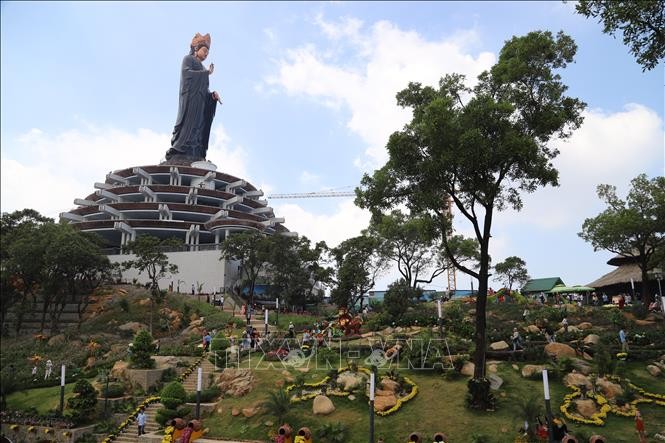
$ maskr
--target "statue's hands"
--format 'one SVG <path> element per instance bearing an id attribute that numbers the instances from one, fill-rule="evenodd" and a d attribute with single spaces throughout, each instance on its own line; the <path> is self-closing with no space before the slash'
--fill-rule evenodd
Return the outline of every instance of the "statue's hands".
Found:
<path id="1" fill-rule="evenodd" d="M 215 64 L 211 63 L 208 70 L 208 74 L 211 75 L 213 74 L 214 70 L 214 65 Z"/>
<path id="2" fill-rule="evenodd" d="M 213 91 L 212 96 L 215 101 L 219 101 L 221 105 L 221 100 L 220 96 L 217 91 Z"/>

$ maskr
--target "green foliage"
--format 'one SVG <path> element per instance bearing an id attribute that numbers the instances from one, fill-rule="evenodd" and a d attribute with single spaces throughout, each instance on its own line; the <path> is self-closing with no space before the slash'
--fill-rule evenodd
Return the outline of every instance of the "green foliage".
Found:
<path id="1" fill-rule="evenodd" d="M 123 262 L 124 269 L 136 269 L 139 274 L 146 273 L 151 283 L 151 290 L 154 297 L 160 296 L 158 280 L 171 274 L 175 274 L 179 271 L 177 265 L 169 263 L 168 257 L 163 251 L 181 246 L 181 242 L 175 238 L 169 238 L 161 240 L 155 236 L 146 235 L 139 237 L 125 246 L 128 252 L 136 255 L 136 259 Z"/>
<path id="2" fill-rule="evenodd" d="M 654 267 L 653 259 L 665 246 L 665 232 L 662 227 L 665 226 L 665 177 L 656 177 L 649 180 L 645 173 L 633 178 L 626 200 L 621 200 L 617 195 L 615 186 L 605 184 L 598 186 L 597 191 L 599 197 L 607 203 L 607 208 L 596 217 L 585 219 L 582 230 L 578 235 L 591 244 L 595 250 L 603 249 L 627 257 L 633 257 L 640 267 L 643 282 L 649 282 L 648 271 Z M 643 288 L 643 302 L 647 305 L 653 301 L 653 291 Z"/>
<path id="3" fill-rule="evenodd" d="M 268 392 L 268 399 L 263 404 L 269 414 L 275 417 L 278 423 L 284 423 L 292 407 L 289 396 L 285 391 L 280 389 L 280 390 Z"/>
<path id="4" fill-rule="evenodd" d="M 107 390 L 105 386 L 102 393 L 104 396 L 108 396 L 108 398 L 118 398 L 123 396 L 125 389 L 123 384 L 119 383 L 109 383 Z"/>
<path id="5" fill-rule="evenodd" d="M 211 353 L 217 352 L 223 355 L 224 351 L 230 346 L 230 342 L 226 337 L 221 334 L 218 334 L 212 339 L 210 349 Z"/>
<path id="6" fill-rule="evenodd" d="M 517 283 L 521 286 L 525 284 L 530 279 L 526 267 L 526 262 L 518 256 L 512 256 L 507 258 L 502 262 L 497 263 L 494 267 L 497 277 L 505 284 L 509 291 L 512 291 L 513 284 Z"/>
<path id="7" fill-rule="evenodd" d="M 130 357 L 131 367 L 138 369 L 150 369 L 154 368 L 155 362 L 151 357 L 152 353 L 154 352 L 153 337 L 147 330 L 142 329 L 139 330 L 134 338 Z"/>
<path id="8" fill-rule="evenodd" d="M 242 233 L 232 235 L 225 239 L 221 246 L 221 255 L 220 260 L 225 259 L 238 261 L 242 272 L 241 280 L 238 283 L 237 291 L 241 291 L 246 286 L 249 291 L 249 298 L 250 304 L 253 303 L 254 289 L 259 275 L 265 267 L 269 259 L 272 247 L 272 243 L 268 236 L 255 232 Z"/>
<path id="9" fill-rule="evenodd" d="M 333 423 L 326 423 L 316 430 L 315 434 L 318 439 L 323 443 L 344 443 L 348 441 L 349 437 L 349 431 L 348 426 L 343 423 L 339 422 Z"/>
<path id="10" fill-rule="evenodd" d="M 160 394 L 161 399 L 161 403 L 168 409 L 174 409 L 186 402 L 187 394 L 182 384 L 177 381 L 173 381 L 166 385 L 162 390 Z"/>
<path id="11" fill-rule="evenodd" d="M 602 376 L 603 375 L 610 374 L 613 372 L 614 364 L 610 351 L 606 343 L 601 340 L 596 347 L 596 350 L 594 356 L 594 361 L 596 368 L 597 373 Z"/>
<path id="12" fill-rule="evenodd" d="M 470 409 L 483 410 L 495 410 L 496 400 L 490 389 L 490 382 L 486 378 L 478 379 L 472 378 L 467 383 L 468 390 L 466 398 L 466 404 Z"/>
<path id="13" fill-rule="evenodd" d="M 91 384 L 86 379 L 81 379 L 74 385 L 74 391 L 75 395 L 67 400 L 67 408 L 70 410 L 73 420 L 78 423 L 84 423 L 90 420 L 95 415 L 95 407 L 97 403 L 97 392 Z"/>
<path id="14" fill-rule="evenodd" d="M 402 278 L 398 281 L 390 284 L 387 291 L 384 296 L 383 305 L 389 316 L 391 321 L 397 321 L 409 308 L 413 306 L 422 295 L 422 290 L 419 288 L 413 289 L 407 281 Z"/>
<path id="15" fill-rule="evenodd" d="M 156 411 L 155 420 L 160 426 L 164 427 L 166 424 L 168 422 L 174 418 L 178 417 L 178 412 L 176 409 L 166 408 L 161 408 Z"/>
<path id="16" fill-rule="evenodd" d="M 200 398 L 201 402 L 206 403 L 211 402 L 220 396 L 221 392 L 220 388 L 218 386 L 214 386 L 203 390 L 202 389 Z M 190 403 L 196 403 L 196 392 L 188 393 L 187 402 Z"/>
<path id="17" fill-rule="evenodd" d="M 620 32 L 623 38 L 623 43 L 629 47 L 631 52 L 644 70 L 650 70 L 656 67 L 665 57 L 665 17 L 663 13 L 665 9 L 665 0 L 621 1 L 580 0 L 575 6 L 578 13 L 588 18 L 593 17 L 603 24 L 603 32 L 613 36 Z"/>
<path id="18" fill-rule="evenodd" d="M 97 443 L 97 438 L 91 433 L 86 433 L 76 439 L 74 443 Z"/>
<path id="19" fill-rule="evenodd" d="M 490 443 L 492 442 L 491 438 L 487 435 L 486 434 L 473 432 L 471 435 L 471 443 Z"/>
<path id="20" fill-rule="evenodd" d="M 125 296 L 118 301 L 118 304 L 122 311 L 128 313 L 130 309 L 130 307 L 128 299 Z"/>

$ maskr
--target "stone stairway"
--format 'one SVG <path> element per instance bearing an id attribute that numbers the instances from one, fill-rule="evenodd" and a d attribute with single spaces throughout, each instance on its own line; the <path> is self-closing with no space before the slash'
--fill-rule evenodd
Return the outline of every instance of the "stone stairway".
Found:
<path id="1" fill-rule="evenodd" d="M 202 374 L 202 389 L 208 387 L 210 378 L 209 375 L 214 373 L 215 368 L 213 364 L 209 361 L 206 354 L 206 356 L 201 362 L 200 367 L 203 369 Z M 187 392 L 196 392 L 198 375 L 198 369 L 191 372 L 183 382 L 183 386 Z"/>
<path id="2" fill-rule="evenodd" d="M 158 431 L 160 428 L 159 424 L 156 422 L 155 417 L 157 410 L 164 407 L 161 403 L 157 402 L 158 403 L 153 403 L 148 406 L 145 411 L 146 415 L 146 421 L 145 432 L 148 434 Z M 135 421 L 131 425 L 126 428 L 123 432 L 116 437 L 115 442 L 139 443 L 138 430 L 138 426 Z"/>

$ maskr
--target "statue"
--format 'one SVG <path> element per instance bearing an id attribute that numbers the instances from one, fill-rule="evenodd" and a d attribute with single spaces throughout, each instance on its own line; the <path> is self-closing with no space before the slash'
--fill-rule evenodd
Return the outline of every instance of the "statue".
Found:
<path id="1" fill-rule="evenodd" d="M 205 160 L 207 152 L 211 126 L 215 113 L 217 101 L 221 102 L 218 92 L 209 92 L 209 77 L 215 70 L 212 62 L 207 70 L 202 63 L 207 57 L 210 47 L 211 39 L 209 34 L 203 35 L 197 33 L 192 40 L 189 54 L 185 56 L 182 63 L 179 93 L 179 102 L 178 113 L 171 142 L 171 147 L 166 154 L 166 160 L 179 157 L 191 160 Z"/>

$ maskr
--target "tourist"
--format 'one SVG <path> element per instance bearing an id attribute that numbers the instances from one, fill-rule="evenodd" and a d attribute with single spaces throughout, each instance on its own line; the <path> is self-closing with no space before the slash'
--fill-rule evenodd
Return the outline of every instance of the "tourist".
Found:
<path id="1" fill-rule="evenodd" d="M 160 343 L 159 339 L 158 339 L 154 341 L 155 354 L 158 354 L 160 349 Z"/>
<path id="2" fill-rule="evenodd" d="M 246 315 L 246 311 L 247 309 L 246 304 L 243 304 L 241 307 L 241 316 L 245 316 Z"/>
<path id="3" fill-rule="evenodd" d="M 608 302 L 608 297 L 606 293 L 603 293 L 602 295 L 602 299 L 603 305 L 606 305 Z"/>
<path id="4" fill-rule="evenodd" d="M 51 376 L 53 368 L 53 364 L 51 360 L 49 358 L 46 362 L 45 367 L 45 373 L 44 380 L 47 380 Z"/>
<path id="5" fill-rule="evenodd" d="M 290 338 L 294 338 L 295 336 L 295 327 L 293 323 L 294 322 L 289 322 L 288 329 L 288 333 Z"/>
<path id="6" fill-rule="evenodd" d="M 593 306 L 597 306 L 598 302 L 598 298 L 595 292 L 593 292 L 592 295 L 592 302 Z"/>
<path id="7" fill-rule="evenodd" d="M 635 422 L 636 430 L 638 434 L 640 443 L 645 443 L 647 442 L 645 432 L 643 419 L 639 410 L 637 410 L 635 416 Z"/>
<path id="8" fill-rule="evenodd" d="M 146 420 L 145 409 L 142 407 L 139 412 L 137 416 L 138 434 L 138 436 L 145 434 L 145 428 Z"/>
<path id="9" fill-rule="evenodd" d="M 221 307 L 221 310 L 224 310 L 224 296 L 222 293 L 219 299 L 219 303 Z"/>
<path id="10" fill-rule="evenodd" d="M 192 296 L 195 295 L 195 286 L 192 282 L 191 290 L 191 294 Z"/>
<path id="11" fill-rule="evenodd" d="M 540 301 L 544 306 L 545 302 L 545 296 L 543 292 L 541 292 L 539 298 L 540 296 Z"/>
<path id="12" fill-rule="evenodd" d="M 565 423 L 561 417 L 557 416 L 553 421 L 553 427 L 552 432 L 555 442 L 560 443 L 564 437 L 568 434 L 568 430 Z"/>
<path id="13" fill-rule="evenodd" d="M 204 352 L 207 352 L 210 348 L 212 337 L 210 334 L 211 333 L 206 332 L 203 338 L 204 348 Z"/>
<path id="14" fill-rule="evenodd" d="M 204 160 L 206 157 L 211 126 L 215 114 L 217 102 L 221 103 L 219 95 L 216 91 L 209 92 L 209 77 L 214 71 L 214 64 L 210 64 L 209 68 L 205 68 L 202 62 L 207 58 L 211 43 L 210 34 L 202 35 L 197 33 L 191 41 L 189 54 L 184 57 L 182 61 L 179 92 L 179 107 L 171 141 L 171 147 L 166 154 L 166 161 L 178 155 Z"/>
<path id="15" fill-rule="evenodd" d="M 310 345 L 311 338 L 310 334 L 308 330 L 305 330 L 303 334 L 303 336 L 302 341 L 303 345 Z"/>
<path id="16" fill-rule="evenodd" d="M 623 327 L 622 327 L 619 332 L 619 338 L 621 345 L 622 352 L 628 352 L 629 349 L 627 341 L 627 336 L 625 331 Z"/>
<path id="17" fill-rule="evenodd" d="M 555 332 L 554 332 L 552 327 L 548 324 L 545 329 L 545 337 L 548 343 L 552 343 L 556 342 L 556 337 Z"/>
<path id="18" fill-rule="evenodd" d="M 185 429 L 182 434 L 180 439 L 180 443 L 190 443 L 190 440 L 192 435 L 194 431 L 194 426 L 193 422 L 190 421 Z"/>
<path id="19" fill-rule="evenodd" d="M 522 341 L 521 337 L 517 328 L 513 329 L 512 339 L 512 343 L 513 351 L 515 351 L 519 349 L 522 349 Z"/>
<path id="20" fill-rule="evenodd" d="M 625 299 L 625 304 L 631 304 L 632 300 L 632 296 L 630 294 L 626 294 Z"/>
<path id="21" fill-rule="evenodd" d="M 619 298 L 619 299 L 618 303 L 620 311 L 621 309 L 622 311 L 625 305 L 626 301 L 626 299 L 625 297 L 622 293 Z"/>
<path id="22" fill-rule="evenodd" d="M 564 317 L 561 323 L 565 333 L 569 332 L 568 331 L 569 324 L 568 323 L 567 317 Z"/>
<path id="23" fill-rule="evenodd" d="M 524 321 L 526 322 L 528 320 L 529 312 L 528 308 L 525 308 L 522 315 Z"/>
<path id="24" fill-rule="evenodd" d="M 37 374 L 38 370 L 37 365 L 34 365 L 32 369 L 32 373 L 33 381 L 37 381 Z"/>
<path id="25" fill-rule="evenodd" d="M 173 443 L 173 437 L 175 433 L 176 429 L 176 420 L 172 419 L 169 424 L 170 425 L 166 427 L 164 432 L 164 436 L 161 442 L 162 443 Z"/>

